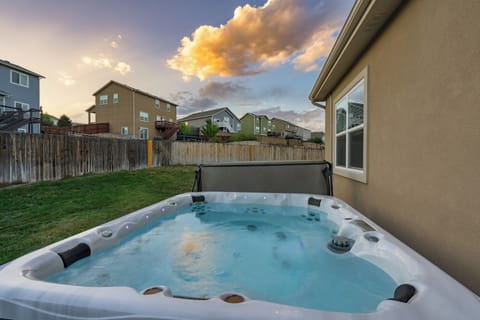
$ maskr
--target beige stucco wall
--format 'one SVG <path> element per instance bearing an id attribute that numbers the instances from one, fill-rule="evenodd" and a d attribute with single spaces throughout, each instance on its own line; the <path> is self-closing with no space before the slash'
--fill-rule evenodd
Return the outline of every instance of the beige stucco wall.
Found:
<path id="1" fill-rule="evenodd" d="M 121 127 L 128 127 L 128 131 L 129 135 L 135 134 L 139 138 L 139 131 L 140 127 L 149 129 L 149 139 L 161 134 L 155 127 L 155 123 L 157 115 L 164 120 L 176 122 L 176 106 L 172 105 L 168 113 L 165 101 L 160 100 L 160 108 L 155 107 L 155 98 L 136 92 L 133 98 L 133 93 L 129 88 L 112 83 L 96 94 L 95 99 L 96 123 L 110 122 L 110 132 L 116 134 L 121 134 Z M 148 112 L 149 116 L 148 122 L 140 121 L 140 111 Z M 101 95 L 108 95 L 108 105 L 100 105 L 99 99 Z M 119 93 L 119 100 L 117 104 L 113 103 L 113 93 Z"/>
<path id="2" fill-rule="evenodd" d="M 332 94 L 334 100 L 362 69 L 368 66 L 368 168 L 367 185 L 337 175 L 334 176 L 334 193 L 368 216 L 471 289 L 480 295 L 480 63 L 480 1 L 451 1 L 419 0 L 407 2 Z M 329 98 L 326 111 L 327 159 L 332 160 L 331 103 Z"/>

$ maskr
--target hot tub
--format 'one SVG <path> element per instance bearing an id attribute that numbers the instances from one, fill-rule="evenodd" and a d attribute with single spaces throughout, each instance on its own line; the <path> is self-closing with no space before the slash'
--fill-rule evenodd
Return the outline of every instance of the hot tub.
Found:
<path id="1" fill-rule="evenodd" d="M 262 319 L 478 319 L 480 304 L 477 296 L 361 214 L 336 198 L 325 196 L 301 194 L 242 193 L 203 192 L 183 194 L 163 201 L 16 259 L 0 269 L 0 319 Z"/>

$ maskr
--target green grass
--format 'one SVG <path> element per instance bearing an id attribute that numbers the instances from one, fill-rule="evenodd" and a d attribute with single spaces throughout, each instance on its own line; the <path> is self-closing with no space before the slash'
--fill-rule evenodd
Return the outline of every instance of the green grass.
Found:
<path id="1" fill-rule="evenodd" d="M 177 167 L 173 166 L 146 170 L 128 171 L 71 178 L 58 181 L 43 182 L 11 188 L 0 189 L 0 265 L 17 257 L 90 228 L 167 198 L 177 194 L 191 191 L 194 178 L 195 167 Z"/>

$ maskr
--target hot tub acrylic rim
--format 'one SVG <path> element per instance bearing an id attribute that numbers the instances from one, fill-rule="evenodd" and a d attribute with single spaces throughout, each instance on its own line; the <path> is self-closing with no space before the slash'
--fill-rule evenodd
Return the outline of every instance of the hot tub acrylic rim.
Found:
<path id="1" fill-rule="evenodd" d="M 0 277 L 3 286 L 0 290 L 0 303 L 5 300 L 2 293 L 2 289 L 18 290 L 17 299 L 21 300 L 23 287 L 28 287 L 38 294 L 45 291 L 56 296 L 65 296 L 65 290 L 73 291 L 80 295 L 85 294 L 88 298 L 94 291 L 96 296 L 110 297 L 115 291 L 115 297 L 120 290 L 129 300 L 142 294 L 131 288 L 125 287 L 81 287 L 43 282 L 35 279 L 45 276 L 42 266 L 49 265 L 48 261 L 41 261 L 51 259 L 50 269 L 64 269 L 61 260 L 52 251 L 58 252 L 77 243 L 83 242 L 92 247 L 92 255 L 97 251 L 109 246 L 126 234 L 148 223 L 146 216 L 159 208 L 165 208 L 165 213 L 178 208 L 178 204 L 183 205 L 191 204 L 191 195 L 204 195 L 207 202 L 222 202 L 227 203 L 233 200 L 248 203 L 263 203 L 274 200 L 286 205 L 305 204 L 310 196 L 322 200 L 319 210 L 326 212 L 330 218 L 351 228 L 345 217 L 361 219 L 373 227 L 375 235 L 379 234 L 384 251 L 389 254 L 393 252 L 414 267 L 414 272 L 409 274 L 408 282 L 417 288 L 417 293 L 407 305 L 392 301 L 384 301 L 378 306 L 377 311 L 367 314 L 350 314 L 303 308 L 277 304 L 269 302 L 248 299 L 239 305 L 243 305 L 241 314 L 245 313 L 244 306 L 256 305 L 256 309 L 263 306 L 289 313 L 296 313 L 301 314 L 303 318 L 316 317 L 324 315 L 336 319 L 343 319 L 346 314 L 349 318 L 368 319 L 381 319 L 387 312 L 390 319 L 396 319 L 395 312 L 405 316 L 424 302 L 439 296 L 436 279 L 440 276 L 445 284 L 439 288 L 448 288 L 448 292 L 452 296 L 456 293 L 470 296 L 479 304 L 478 297 L 469 291 L 421 256 L 392 236 L 375 223 L 340 200 L 332 197 L 316 195 L 296 194 L 297 195 L 284 194 L 199 192 L 201 193 L 186 193 L 165 200 L 88 230 L 28 254 L 3 266 L 0 270 Z M 369 245 L 378 245 L 378 243 L 368 244 L 368 240 L 361 236 L 365 243 L 359 242 L 354 245 L 352 253 L 378 264 L 378 256 L 374 255 L 367 250 Z M 195 301 L 194 305 L 198 308 L 198 302 L 204 306 L 216 303 L 221 299 L 220 295 L 205 301 Z M 110 227 L 116 231 L 111 238 L 103 238 L 100 231 Z M 169 298 L 168 304 L 183 305 L 187 303 L 181 299 Z M 337 209 L 331 208 L 332 203 L 341 207 Z M 233 312 L 229 309 L 222 307 L 223 312 Z M 158 296 L 155 301 L 155 306 L 159 304 Z M 116 296 L 112 303 L 116 301 L 121 298 Z M 121 230 L 126 230 L 126 226 L 130 226 L 128 232 Z M 227 307 L 232 305 L 223 302 Z M 240 306 L 234 306 L 235 311 Z M 467 300 L 466 304 L 472 306 Z M 172 206 L 173 201 L 177 206 Z M 19 285 L 23 286 L 19 291 Z"/>

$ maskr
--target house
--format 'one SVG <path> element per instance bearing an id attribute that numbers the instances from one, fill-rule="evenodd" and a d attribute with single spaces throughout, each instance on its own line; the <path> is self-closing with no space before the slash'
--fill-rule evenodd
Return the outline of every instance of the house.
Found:
<path id="1" fill-rule="evenodd" d="M 312 134 L 311 130 L 301 127 L 297 127 L 297 135 L 301 140 L 306 141 L 310 140 L 312 136 Z"/>
<path id="2" fill-rule="evenodd" d="M 117 135 L 128 136 L 132 138 L 149 139 L 158 136 L 167 139 L 174 135 L 177 130 L 176 123 L 176 104 L 162 98 L 124 84 L 111 80 L 94 93 L 95 99 L 95 104 L 86 110 L 88 113 L 88 123 L 108 123 L 110 133 Z"/>
<path id="3" fill-rule="evenodd" d="M 5 60 L 0 60 L 0 131 L 13 131 L 29 133 L 40 133 L 40 125 L 41 121 L 39 96 L 40 80 L 45 77 L 18 65 Z"/>
<path id="4" fill-rule="evenodd" d="M 277 118 L 273 118 L 271 119 L 272 125 L 272 135 L 287 138 L 296 138 L 297 136 L 297 126 L 285 120 Z"/>
<path id="5" fill-rule="evenodd" d="M 224 107 L 191 114 L 183 118 L 178 120 L 178 123 L 184 123 L 194 130 L 200 129 L 204 126 L 207 119 L 211 119 L 213 123 L 219 127 L 221 132 L 235 133 L 239 132 L 241 128 L 241 123 L 237 116 L 228 108 Z"/>
<path id="6" fill-rule="evenodd" d="M 311 103 L 326 109 L 325 145 L 326 158 L 334 163 L 334 194 L 371 218 L 475 292 L 480 295 L 480 214 L 480 174 L 479 170 L 480 158 L 480 89 L 480 22 L 480 1 L 405 1 L 357 0 L 309 95 Z"/>
<path id="7" fill-rule="evenodd" d="M 265 115 L 258 115 L 251 113 L 247 113 L 242 117 L 240 118 L 241 124 L 241 132 L 246 134 L 259 135 L 267 136 L 271 135 L 272 129 L 272 123 L 270 119 Z"/>

